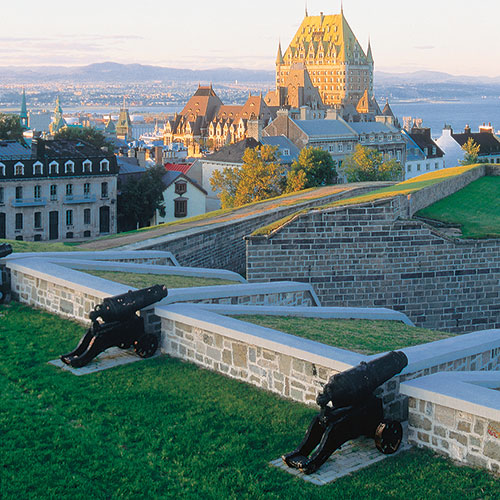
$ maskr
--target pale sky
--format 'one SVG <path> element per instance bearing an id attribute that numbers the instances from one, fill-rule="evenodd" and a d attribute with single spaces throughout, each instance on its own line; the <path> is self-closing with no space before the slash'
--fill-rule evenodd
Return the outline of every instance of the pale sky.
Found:
<path id="1" fill-rule="evenodd" d="M 1 0 L 0 66 L 17 65 L 77 65 L 108 61 L 124 63 L 136 63 L 195 69 L 221 67 L 232 67 L 273 70 L 279 38 L 285 50 L 303 18 L 305 1 L 301 0 L 185 0 L 87 0 L 83 3 L 64 0 L 25 0 L 21 3 L 10 0 Z M 462 75 L 500 76 L 500 38 L 498 31 L 500 0 L 418 0 L 344 0 L 344 14 L 364 49 L 370 36 L 376 69 L 383 71 L 406 72 L 427 69 Z M 307 0 L 309 15 L 340 13 L 340 0 Z"/>

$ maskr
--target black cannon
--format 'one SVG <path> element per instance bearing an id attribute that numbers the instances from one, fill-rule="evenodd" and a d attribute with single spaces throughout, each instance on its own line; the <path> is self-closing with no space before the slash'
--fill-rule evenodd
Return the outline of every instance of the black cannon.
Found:
<path id="1" fill-rule="evenodd" d="M 9 282 L 7 278 L 7 273 L 3 265 L 0 269 L 0 304 L 9 299 L 8 299 L 10 292 L 10 286 Z M 12 248 L 10 244 L 2 243 L 0 246 L 0 258 L 6 257 L 12 253 Z"/>
<path id="2" fill-rule="evenodd" d="M 166 286 L 154 285 L 154 286 L 135 291 L 130 291 L 124 294 L 104 299 L 102 303 L 97 305 L 89 314 L 92 325 L 80 341 L 76 349 L 60 357 L 63 362 L 75 368 L 85 366 L 98 355 L 110 347 L 118 347 L 124 349 L 134 346 L 135 352 L 141 357 L 146 358 L 151 356 L 155 353 L 158 346 L 158 338 L 155 334 L 145 333 L 143 318 L 137 315 L 137 311 L 154 303 L 167 296 L 168 292 Z"/>
<path id="3" fill-rule="evenodd" d="M 362 362 L 357 366 L 332 376 L 316 400 L 322 411 L 312 420 L 303 440 L 297 449 L 282 456 L 283 461 L 290 467 L 299 469 L 306 474 L 310 474 L 318 470 L 334 451 L 347 441 L 362 436 L 373 437 L 378 449 L 385 454 L 392 454 L 398 449 L 402 439 L 402 428 L 399 422 L 384 419 L 383 402 L 372 393 L 375 389 L 400 372 L 409 363 L 404 352 L 394 351 L 367 363 Z"/>

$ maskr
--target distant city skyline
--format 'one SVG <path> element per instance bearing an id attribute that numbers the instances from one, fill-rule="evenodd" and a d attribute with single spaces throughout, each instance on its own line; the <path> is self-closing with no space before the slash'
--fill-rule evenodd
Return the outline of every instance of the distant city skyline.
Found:
<path id="1" fill-rule="evenodd" d="M 107 61 L 148 64 L 169 67 L 200 69 L 227 67 L 273 70 L 279 39 L 285 50 L 304 17 L 305 2 L 301 0 L 275 1 L 254 0 L 250 3 L 227 0 L 208 3 L 196 0 L 187 3 L 144 0 L 139 4 L 128 0 L 106 2 L 91 0 L 77 5 L 59 0 L 49 0 L 43 3 L 32 0 L 26 0 L 21 7 L 13 2 L 2 5 L 3 26 L 0 36 L 0 66 L 81 65 Z M 500 16 L 500 2 L 496 0 L 482 0 L 473 5 L 467 0 L 421 0 L 417 6 L 398 0 L 379 0 L 373 3 L 362 0 L 344 0 L 344 14 L 365 51 L 370 37 L 376 70 L 403 73 L 423 70 L 442 71 L 457 75 L 500 76 L 500 60 L 496 56 L 500 47 L 496 23 Z M 309 15 L 340 13 L 340 0 L 307 0 Z"/>

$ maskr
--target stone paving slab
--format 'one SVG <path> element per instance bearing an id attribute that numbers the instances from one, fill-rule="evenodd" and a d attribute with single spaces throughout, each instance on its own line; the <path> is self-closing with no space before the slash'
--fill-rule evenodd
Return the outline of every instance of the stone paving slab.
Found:
<path id="1" fill-rule="evenodd" d="M 62 369 L 62 370 L 70 372 L 74 375 L 79 376 L 85 375 L 112 368 L 118 366 L 153 358 L 162 355 L 159 351 L 150 358 L 142 358 L 135 354 L 134 349 L 122 349 L 115 347 L 107 350 L 99 355 L 86 366 L 79 368 L 74 368 L 64 363 L 59 359 L 49 361 L 48 363 Z"/>
<path id="2" fill-rule="evenodd" d="M 398 455 L 400 453 L 411 448 L 407 439 L 407 423 L 403 423 L 403 440 L 401 445 L 397 452 L 391 455 L 385 455 L 378 451 L 374 443 L 374 440 L 369 438 L 360 438 L 346 443 L 329 458 L 325 464 L 315 473 L 308 475 L 304 474 L 298 470 L 285 465 L 281 458 L 271 461 L 270 464 L 304 480 L 320 486 L 325 485 L 345 476 L 374 464 L 389 457 Z"/>

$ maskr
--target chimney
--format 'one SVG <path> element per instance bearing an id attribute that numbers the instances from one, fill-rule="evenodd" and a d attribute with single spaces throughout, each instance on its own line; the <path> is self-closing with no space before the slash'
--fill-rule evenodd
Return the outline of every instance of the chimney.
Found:
<path id="1" fill-rule="evenodd" d="M 247 131 L 247 136 L 250 137 L 254 138 L 256 141 L 261 142 L 262 138 L 263 123 L 262 120 L 258 119 L 253 119 L 255 120 L 248 120 Z"/>
<path id="2" fill-rule="evenodd" d="M 162 165 L 163 163 L 163 148 L 160 146 L 155 146 L 154 149 L 155 164 L 158 165 Z"/>
<path id="3" fill-rule="evenodd" d="M 469 125 L 467 124 L 465 127 L 464 132 L 465 134 L 469 134 L 471 133 L 471 129 Z"/>
<path id="4" fill-rule="evenodd" d="M 32 153 L 37 159 L 42 160 L 45 158 L 45 142 L 43 139 L 39 138 L 35 138 L 32 142 Z"/>

